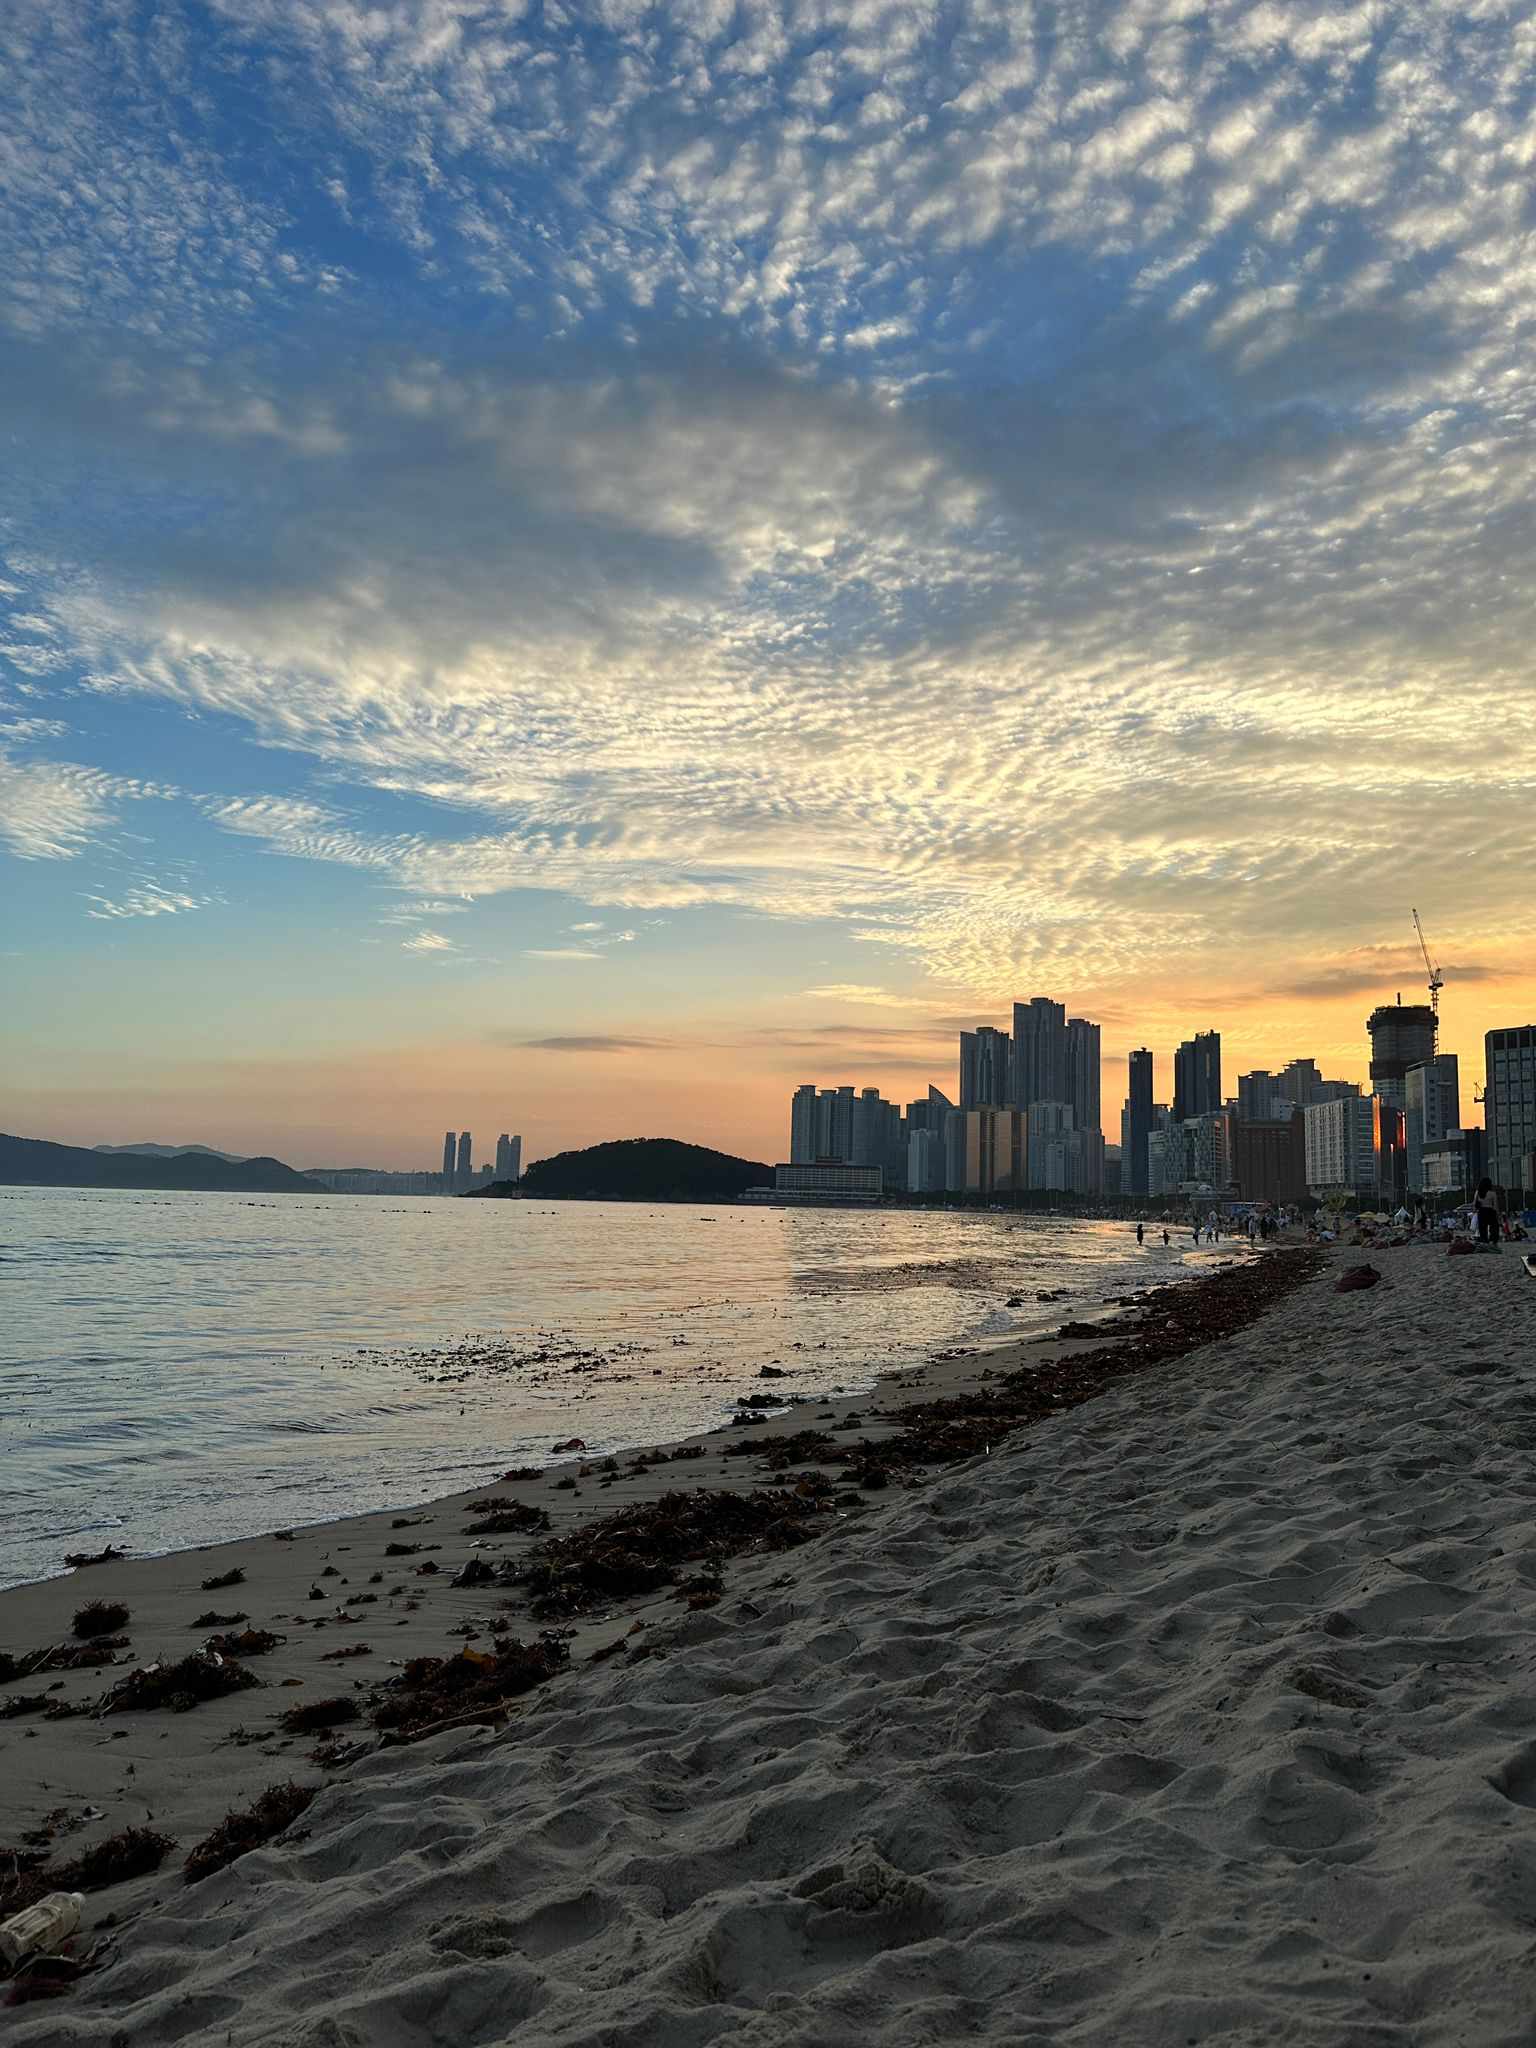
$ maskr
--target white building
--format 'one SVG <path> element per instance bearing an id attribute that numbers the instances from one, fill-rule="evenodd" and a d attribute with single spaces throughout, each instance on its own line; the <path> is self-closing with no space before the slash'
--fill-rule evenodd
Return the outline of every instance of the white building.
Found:
<path id="1" fill-rule="evenodd" d="M 1304 1108 L 1306 1181 L 1312 1192 L 1375 1192 L 1380 1182 L 1380 1157 L 1378 1107 L 1375 1096 L 1338 1098 L 1309 1104 Z"/>
<path id="2" fill-rule="evenodd" d="M 1408 1190 L 1422 1193 L 1429 1185 L 1424 1176 L 1424 1146 L 1443 1140 L 1451 1130 L 1460 1128 L 1459 1072 L 1457 1055 L 1444 1053 L 1409 1068 L 1405 1077 L 1405 1142 Z"/>

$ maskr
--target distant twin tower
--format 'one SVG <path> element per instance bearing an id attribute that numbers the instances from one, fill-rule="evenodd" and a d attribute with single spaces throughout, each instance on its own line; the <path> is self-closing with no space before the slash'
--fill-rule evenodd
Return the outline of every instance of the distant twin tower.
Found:
<path id="1" fill-rule="evenodd" d="M 473 1165 L 473 1142 L 470 1130 L 457 1134 L 451 1131 L 445 1132 L 442 1171 L 443 1192 L 455 1194 L 462 1193 L 477 1183 L 516 1181 L 521 1177 L 522 1135 L 502 1134 L 498 1137 L 494 1170 L 488 1163 L 476 1171 Z"/>

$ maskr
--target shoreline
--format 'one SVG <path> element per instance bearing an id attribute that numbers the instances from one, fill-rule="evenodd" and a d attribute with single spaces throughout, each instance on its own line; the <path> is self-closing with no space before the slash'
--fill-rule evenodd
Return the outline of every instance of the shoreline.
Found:
<path id="1" fill-rule="evenodd" d="M 79 1709 L 98 1699 L 132 1667 L 188 1655 L 216 1631 L 194 1619 L 212 1614 L 227 1631 L 252 1627 L 277 1634 L 280 1643 L 248 1666 L 266 1688 L 204 1703 L 188 1714 L 143 1713 L 46 1719 L 38 1712 L 0 1721 L 0 1843 L 42 1847 L 62 1861 L 128 1827 L 150 1826 L 172 1835 L 178 1848 L 162 1869 L 87 1899 L 86 1931 L 180 1892 L 179 1860 L 226 1816 L 290 1774 L 333 1779 L 359 1728 L 342 1728 L 340 1744 L 281 1733 L 273 1716 L 298 1701 L 349 1694 L 361 1700 L 410 1660 L 493 1646 L 510 1610 L 519 1637 L 535 1635 L 526 1598 L 508 1599 L 502 1586 L 454 1587 L 449 1581 L 473 1558 L 493 1567 L 527 1557 L 533 1537 L 465 1536 L 471 1501 L 489 1491 L 486 1481 L 424 1503 L 376 1510 L 278 1534 L 104 1564 L 0 1592 L 0 1647 L 15 1653 L 72 1642 L 68 1616 L 86 1600 L 120 1601 L 131 1611 L 118 1663 L 0 1685 L 0 1704 L 40 1694 Z M 896 1446 L 908 1418 L 991 1400 L 1007 1374 L 1025 1372 L 1031 1382 L 1084 1360 L 1123 1357 L 1161 1300 L 1174 1293 L 1190 1303 L 1238 1275 L 1252 1281 L 1276 1252 L 1149 1288 L 1135 1307 L 1099 1302 L 1092 1337 L 1006 1340 L 985 1348 L 961 1348 L 879 1379 L 872 1394 L 795 1403 L 761 1422 L 718 1428 L 612 1459 L 613 1473 L 581 1454 L 495 1490 L 547 1511 L 553 1536 L 568 1535 L 624 1508 L 645 1508 L 676 1489 L 746 1494 L 785 1483 L 773 1475 L 778 1451 L 812 1429 L 834 1441 L 818 1469 L 846 1488 L 852 1476 L 836 1462 L 858 1445 L 893 1462 L 868 1481 L 877 1491 L 839 1495 L 837 1533 L 846 1538 L 889 1504 L 943 1479 L 953 1456 L 937 1455 L 909 1471 Z M 622 1649 L 632 1633 L 665 1629 L 679 1611 L 666 1592 L 612 1599 L 570 1621 L 571 1668 Z M 793 1459 L 797 1471 L 819 1466 L 814 1452 Z M 242 1574 L 222 1589 L 207 1582 Z M 728 1586 L 743 1560 L 724 1569 Z"/>
<path id="2" fill-rule="evenodd" d="M 1096 1273 L 1074 1275 L 1075 1285 L 1059 1287 L 1026 1284 L 1025 1299 L 1053 1301 L 1040 1320 L 1016 1331 L 994 1332 L 970 1328 L 983 1316 L 988 1290 L 978 1289 L 974 1309 L 954 1317 L 961 1326 L 948 1340 L 938 1340 L 897 1367 L 874 1355 L 818 1370 L 809 1352 L 801 1362 L 773 1360 L 787 1393 L 796 1391 L 799 1379 L 841 1375 L 828 1392 L 804 1392 L 803 1399 L 825 1405 L 865 1406 L 922 1375 L 939 1385 L 967 1356 L 1036 1344 L 1040 1333 L 1063 1317 L 1111 1321 L 1128 1299 L 1160 1285 L 1196 1285 L 1213 1267 L 1185 1265 L 1186 1248 L 1175 1239 L 1169 1266 L 1130 1283 L 1122 1280 L 1120 1293 L 1104 1295 Z M 260 1542 L 280 1526 L 317 1530 L 377 1515 L 422 1511 L 484 1489 L 509 1459 L 557 1465 L 563 1461 L 549 1447 L 559 1440 L 548 1429 L 543 1447 L 512 1445 L 481 1449 L 477 1459 L 457 1458 L 457 1471 L 436 1477 L 421 1473 L 381 1480 L 366 1505 L 324 1508 L 313 1522 L 295 1521 L 293 1498 L 274 1499 L 261 1527 L 244 1527 L 234 1540 Z M 108 1545 L 125 1550 L 128 1561 L 138 1564 L 213 1547 L 217 1538 L 135 1546 L 134 1508 L 130 1502 L 117 1520 L 81 1516 L 81 1526 L 56 1537 L 57 1563 L 43 1575 L 0 1586 L 0 1602 L 13 1593 L 65 1577 L 65 1552 L 95 1552 Z M 636 1433 L 602 1441 L 601 1456 L 629 1457 L 638 1451 L 703 1441 L 731 1425 L 733 1398 L 721 1385 L 711 1402 L 715 1417 L 683 1435 L 666 1429 L 664 1421 L 640 1416 Z M 894 1284 L 889 1269 L 877 1266 L 858 1277 L 873 1291 Z M 614 1341 L 611 1333 L 584 1344 L 578 1335 L 569 1336 L 569 1346 L 596 1352 Z M 947 1288 L 952 1260 L 942 1260 L 935 1267 L 931 1284 Z M 1253 1255 L 1243 1240 L 1234 1238 L 1221 1254 L 1240 1259 Z M 464 1339 L 470 1350 L 496 1351 L 496 1338 Z M 1000 1305 L 1012 1283 L 998 1276 L 990 1298 Z M 1001 1266 L 1008 1257 L 1005 1240 L 1001 1248 L 984 1256 L 981 1262 Z M 757 1377 L 743 1366 L 740 1385 L 758 1392 Z M 457 1349 L 445 1346 L 440 1355 L 445 1366 L 458 1364 Z M 345 1370 L 351 1355 L 342 1343 L 333 1362 Z M 582 1430 L 580 1410 L 574 1405 L 568 1418 L 574 1431 Z M 36 1540 L 27 1544 L 27 1564 L 35 1569 Z M 153 1511 L 165 1522 L 167 1506 L 159 1502 Z M 4 1641 L 4 1617 L 0 1609 L 0 1646 Z"/>
<path id="3" fill-rule="evenodd" d="M 148 2048 L 197 2039 L 237 2048 L 498 2048 L 510 2038 L 630 2048 L 818 2048 L 823 2041 L 1113 2041 L 1144 2048 L 1207 2042 L 1514 2044 L 1529 2033 L 1536 1771 L 1529 1731 L 1536 1691 L 1535 1294 L 1520 1265 L 1411 1246 L 1380 1253 L 1376 1285 L 1339 1292 L 1340 1251 L 1296 1255 L 1297 1286 L 1281 1288 L 1272 1259 L 1243 1274 L 1269 1309 L 1172 1358 L 1152 1358 L 1176 1317 L 1148 1316 L 1140 1372 L 1105 1345 L 1102 1383 L 1073 1385 L 1081 1359 L 1052 1369 L 1069 1400 L 1042 1423 L 881 1498 L 796 1552 L 741 1556 L 727 1568 L 724 1596 L 625 1608 L 647 1624 L 623 1654 L 579 1661 L 510 1705 L 502 1725 L 448 1728 L 414 1747 L 374 1747 L 330 1778 L 297 1827 L 189 1888 L 177 1863 L 87 1901 L 100 1963 L 62 2002 L 8 2018 L 22 2048 Z M 122 1717 L 187 1754 L 184 1780 L 219 1772 L 222 1794 L 251 1752 L 233 1744 L 199 1766 L 185 1743 L 224 1702 L 185 1715 Z M 264 1777 L 321 1775 L 284 1757 Z"/>

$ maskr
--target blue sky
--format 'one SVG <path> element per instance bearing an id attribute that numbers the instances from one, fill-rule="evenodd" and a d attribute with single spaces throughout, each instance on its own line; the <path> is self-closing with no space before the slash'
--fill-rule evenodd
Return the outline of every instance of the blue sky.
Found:
<path id="1" fill-rule="evenodd" d="M 1407 906 L 1420 903 L 1446 964 L 1452 1047 L 1532 1011 L 1531 326 L 1536 310 L 1536 28 L 1519 8 L 993 4 L 359 5 L 333 0 L 57 9 L 19 0 L 0 29 L 0 434 L 0 827 L 8 1126 L 66 1138 L 196 1137 L 308 1159 L 428 1160 L 444 1124 L 525 1125 L 533 1149 L 662 1126 L 770 1155 L 793 1081 L 944 1082 L 954 1022 L 1044 991 L 1104 1020 L 1108 1055 L 1220 1021 L 1241 1066 L 1312 1051 L 1358 1074 L 1365 1007 L 1418 978 Z"/>

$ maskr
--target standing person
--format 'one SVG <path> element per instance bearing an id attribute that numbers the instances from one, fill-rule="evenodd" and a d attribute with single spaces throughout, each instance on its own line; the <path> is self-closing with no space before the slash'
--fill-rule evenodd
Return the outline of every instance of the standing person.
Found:
<path id="1" fill-rule="evenodd" d="M 1166 1249 L 1170 1244 L 1170 1233 L 1165 1225 L 1162 1230 L 1162 1238 Z"/>
<path id="2" fill-rule="evenodd" d="M 1139 1220 L 1136 1227 L 1136 1240 L 1139 1248 L 1144 1244 L 1144 1226 Z"/>
<path id="3" fill-rule="evenodd" d="M 1198 1247 L 1200 1240 L 1200 1234 L 1201 1226 L 1197 1216 L 1192 1222 L 1193 1242 Z"/>
<path id="4" fill-rule="evenodd" d="M 1484 1175 L 1478 1186 L 1473 1205 L 1477 1226 L 1478 1243 L 1499 1247 L 1500 1239 L 1498 1198 L 1490 1178 Z"/>

